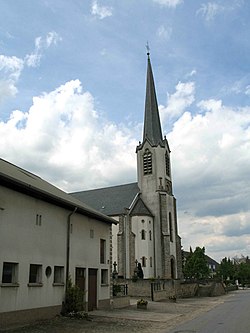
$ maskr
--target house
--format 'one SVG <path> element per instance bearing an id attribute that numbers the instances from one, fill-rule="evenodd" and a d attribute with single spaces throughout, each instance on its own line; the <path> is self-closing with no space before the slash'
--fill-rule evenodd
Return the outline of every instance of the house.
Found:
<path id="1" fill-rule="evenodd" d="M 86 309 L 91 310 L 95 308 L 109 307 L 110 303 L 111 247 L 111 234 L 112 224 L 116 223 L 113 219 L 91 208 L 37 176 L 0 158 L 0 301 L 0 320 L 1 326 L 10 322 L 26 321 L 51 317 L 60 312 L 65 295 L 66 282 L 69 278 L 85 292 Z"/>
<path id="2" fill-rule="evenodd" d="M 208 267 L 210 271 L 210 277 L 213 277 L 216 273 L 219 266 L 219 263 L 212 258 L 205 254 L 205 259 Z M 192 249 L 190 247 L 191 251 L 182 251 L 183 261 L 183 262 L 184 267 L 187 260 L 191 253 Z"/>
<path id="3" fill-rule="evenodd" d="M 144 278 L 152 278 L 175 279 L 182 277 L 181 239 L 178 233 L 177 212 L 176 201 L 173 192 L 172 174 L 170 156 L 170 148 L 166 138 L 162 132 L 150 56 L 148 51 L 147 64 L 146 95 L 144 121 L 144 128 L 142 140 L 136 147 L 137 161 L 137 182 L 133 183 L 86 191 L 71 193 L 74 197 L 106 215 L 116 219 L 118 224 L 112 226 L 113 263 L 119 277 L 130 278 L 137 274 L 139 263 L 143 270 Z"/>

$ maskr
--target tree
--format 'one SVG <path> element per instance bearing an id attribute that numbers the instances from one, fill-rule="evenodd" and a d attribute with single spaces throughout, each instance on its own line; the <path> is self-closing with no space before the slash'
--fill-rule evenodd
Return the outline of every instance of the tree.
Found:
<path id="1" fill-rule="evenodd" d="M 236 267 L 236 266 L 232 260 L 229 260 L 231 259 L 226 257 L 222 259 L 219 267 L 218 270 L 217 274 L 221 277 L 224 282 L 228 281 L 233 280 L 235 279 Z"/>
<path id="2" fill-rule="evenodd" d="M 194 279 L 204 279 L 209 277 L 209 273 L 210 273 L 205 254 L 205 248 L 196 247 L 195 251 L 194 252 L 190 252 L 189 256 L 187 258 L 184 268 L 184 274 L 185 278 Z"/>
<path id="3" fill-rule="evenodd" d="M 243 263 L 243 262 L 237 265 L 236 266 L 236 272 L 235 276 L 243 286 L 247 283 L 249 283 L 250 279 L 250 265 L 247 263 Z"/>

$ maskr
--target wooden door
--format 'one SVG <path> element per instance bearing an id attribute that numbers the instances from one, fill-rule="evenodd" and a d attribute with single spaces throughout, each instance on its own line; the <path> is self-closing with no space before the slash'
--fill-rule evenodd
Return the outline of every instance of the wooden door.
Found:
<path id="1" fill-rule="evenodd" d="M 97 269 L 89 269 L 88 272 L 88 311 L 91 311 L 97 308 Z"/>

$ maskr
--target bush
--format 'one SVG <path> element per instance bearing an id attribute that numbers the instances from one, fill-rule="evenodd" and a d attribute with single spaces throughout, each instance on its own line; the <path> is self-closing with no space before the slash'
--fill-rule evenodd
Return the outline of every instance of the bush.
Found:
<path id="1" fill-rule="evenodd" d="M 70 278 L 69 278 L 67 282 L 66 295 L 65 299 L 64 310 L 63 312 L 66 314 L 72 313 L 76 313 L 84 310 L 84 291 L 83 291 L 77 286 L 72 284 L 72 282 Z"/>

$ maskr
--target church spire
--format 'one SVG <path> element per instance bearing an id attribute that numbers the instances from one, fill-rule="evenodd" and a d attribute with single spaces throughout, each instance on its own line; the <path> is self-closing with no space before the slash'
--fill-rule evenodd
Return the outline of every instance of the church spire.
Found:
<path id="1" fill-rule="evenodd" d="M 147 45 L 147 51 L 148 60 L 147 73 L 146 94 L 145 107 L 144 124 L 143 143 L 147 138 L 153 146 L 157 146 L 160 142 L 161 144 L 163 139 L 162 136 L 161 125 L 160 120 L 157 101 L 154 82 L 153 74 L 150 59 L 150 54 L 148 44 Z"/>

